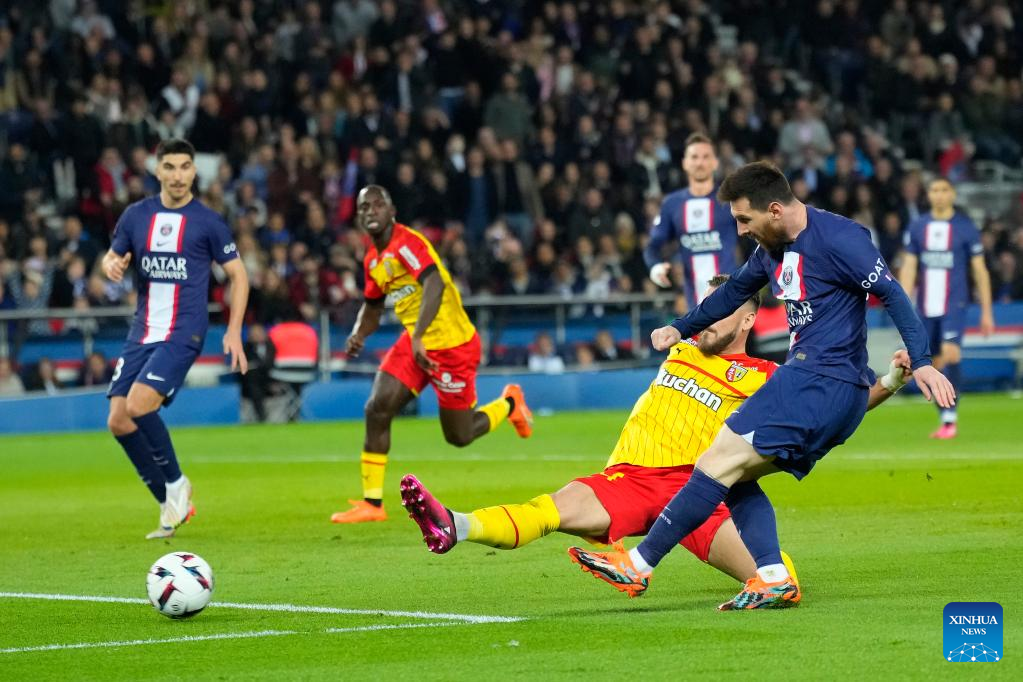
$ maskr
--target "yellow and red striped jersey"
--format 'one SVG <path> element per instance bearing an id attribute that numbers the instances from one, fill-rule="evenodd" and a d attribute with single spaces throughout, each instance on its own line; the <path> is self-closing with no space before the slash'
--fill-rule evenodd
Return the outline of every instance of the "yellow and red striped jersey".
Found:
<path id="1" fill-rule="evenodd" d="M 423 288 L 418 278 L 431 266 L 435 266 L 445 285 L 441 304 L 436 316 L 424 334 L 423 341 L 427 350 L 443 350 L 461 345 L 472 339 L 476 332 L 464 309 L 459 292 L 433 246 L 422 234 L 396 222 L 390 241 L 380 254 L 371 242 L 365 256 L 364 263 L 366 275 L 364 292 L 367 299 L 380 299 L 386 296 L 389 303 L 393 303 L 396 315 L 409 334 L 413 333 L 421 305 Z"/>
<path id="2" fill-rule="evenodd" d="M 607 466 L 623 463 L 649 467 L 668 467 L 694 464 L 700 455 L 708 448 L 727 418 L 748 397 L 762 386 L 777 367 L 774 363 L 744 355 L 709 356 L 703 354 L 691 340 L 685 340 L 672 347 L 650 386 L 638 399 L 621 433 Z"/>

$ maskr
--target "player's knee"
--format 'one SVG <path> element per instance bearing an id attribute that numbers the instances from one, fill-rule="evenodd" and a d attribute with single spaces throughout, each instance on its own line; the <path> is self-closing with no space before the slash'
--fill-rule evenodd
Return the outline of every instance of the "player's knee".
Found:
<path id="1" fill-rule="evenodd" d="M 364 406 L 364 415 L 367 420 L 372 421 L 384 421 L 388 420 L 393 416 L 385 403 L 378 398 L 371 396 Z"/>
<path id="2" fill-rule="evenodd" d="M 143 416 L 153 411 L 153 408 L 144 401 L 139 399 L 134 399 L 130 395 L 126 402 L 126 416 L 131 419 Z"/>
<path id="3" fill-rule="evenodd" d="M 457 447 L 464 447 L 470 444 L 474 439 L 472 433 L 460 430 L 449 430 L 444 433 L 446 442 Z"/>
<path id="4" fill-rule="evenodd" d="M 122 412 L 117 412 L 111 411 L 108 416 L 107 425 L 108 429 L 113 435 L 118 436 L 124 435 L 133 431 L 136 427 L 134 423 L 126 413 Z"/>

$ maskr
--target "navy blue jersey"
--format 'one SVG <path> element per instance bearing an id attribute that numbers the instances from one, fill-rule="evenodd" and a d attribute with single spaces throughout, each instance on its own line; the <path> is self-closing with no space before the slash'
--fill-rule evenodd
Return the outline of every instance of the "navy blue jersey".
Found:
<path id="1" fill-rule="evenodd" d="M 979 231 L 971 219 L 959 211 L 955 211 L 951 220 L 937 220 L 928 212 L 911 222 L 905 235 L 905 250 L 918 256 L 917 291 L 918 310 L 925 318 L 941 317 L 966 305 L 970 300 L 968 275 L 972 256 L 983 254 Z"/>
<path id="2" fill-rule="evenodd" d="M 710 195 L 699 197 L 693 195 L 688 188 L 671 193 L 662 202 L 660 214 L 652 226 L 649 243 L 644 251 L 644 258 L 649 269 L 662 261 L 661 248 L 670 241 L 678 240 L 679 251 L 676 257 L 681 260 L 685 275 L 685 292 L 691 308 L 702 300 L 708 280 L 721 273 L 729 273 L 736 268 L 735 254 L 738 236 L 736 225 L 728 204 L 718 202 L 714 197 L 716 186 Z"/>
<path id="3" fill-rule="evenodd" d="M 868 294 L 875 294 L 883 301 L 901 334 L 915 369 L 930 362 L 926 332 L 905 293 L 872 243 L 866 228 L 847 218 L 807 206 L 807 226 L 794 241 L 772 254 L 758 246 L 747 262 L 693 311 L 673 323 L 684 339 L 729 315 L 768 283 L 777 297 L 785 302 L 790 334 L 790 347 L 786 364 L 818 374 L 865 386 L 874 384 L 874 375 L 867 365 L 865 314 Z"/>
<path id="4" fill-rule="evenodd" d="M 195 199 L 180 209 L 166 209 L 157 195 L 132 204 L 122 214 L 115 228 L 111 249 L 120 256 L 130 252 L 137 276 L 138 299 L 136 312 L 128 340 L 144 344 L 166 341 L 175 341 L 194 346 L 202 344 L 208 325 L 209 280 L 212 262 L 223 264 L 239 256 L 231 233 L 221 216 Z"/>

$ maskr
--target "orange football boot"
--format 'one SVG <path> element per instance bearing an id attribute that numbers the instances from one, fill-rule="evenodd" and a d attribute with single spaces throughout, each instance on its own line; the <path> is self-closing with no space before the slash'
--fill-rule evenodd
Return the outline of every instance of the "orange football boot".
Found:
<path id="1" fill-rule="evenodd" d="M 352 506 L 349 510 L 334 513 L 330 519 L 332 523 L 352 523 L 375 522 L 388 520 L 386 512 L 382 506 L 378 507 L 364 500 L 355 500 L 349 499 L 348 501 Z"/>
<path id="2" fill-rule="evenodd" d="M 533 415 L 525 400 L 524 394 L 520 385 L 516 384 L 507 384 L 502 391 L 501 397 L 506 399 L 511 397 L 514 407 L 509 414 L 508 419 L 520 437 L 527 438 L 532 434 Z"/>

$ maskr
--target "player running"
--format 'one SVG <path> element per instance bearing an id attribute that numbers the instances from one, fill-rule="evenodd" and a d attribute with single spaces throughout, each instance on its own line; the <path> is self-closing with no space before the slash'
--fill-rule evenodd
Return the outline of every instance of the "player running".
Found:
<path id="1" fill-rule="evenodd" d="M 240 334 L 250 288 L 230 230 L 221 216 L 195 199 L 191 191 L 195 177 L 194 148 L 186 140 L 166 139 L 156 149 L 159 194 L 127 206 L 116 225 L 111 246 L 101 262 L 105 275 L 118 283 L 134 260 L 138 294 L 136 313 L 107 394 L 111 402 L 107 425 L 160 505 L 159 527 L 145 537 L 149 539 L 169 537 L 194 514 L 191 484 L 180 468 L 169 432 L 158 413 L 159 407 L 170 405 L 202 347 L 208 326 L 208 298 L 211 263 L 220 264 L 230 280 L 230 319 L 223 341 L 223 353 L 231 355 L 231 370 L 248 371 Z"/>
<path id="2" fill-rule="evenodd" d="M 741 236 L 751 236 L 760 244 L 745 265 L 695 309 L 669 326 L 652 331 L 653 347 L 662 351 L 730 314 L 767 283 L 786 306 L 792 340 L 788 359 L 755 394 L 729 417 L 710 446 L 699 458 L 690 479 L 662 510 L 646 538 L 629 552 L 591 552 L 577 548 L 570 550 L 584 567 L 632 597 L 646 590 L 652 570 L 676 544 L 711 517 L 722 502 L 728 507 L 741 538 L 756 563 L 756 573 L 737 596 L 718 607 L 723 610 L 794 606 L 802 599 L 799 585 L 782 562 L 773 507 L 756 480 L 783 470 L 801 480 L 821 458 L 852 435 L 864 415 L 874 377 L 867 365 L 865 312 L 868 292 L 881 298 L 906 344 L 914 376 L 924 396 L 947 408 L 954 402 L 954 391 L 948 380 L 930 365 L 927 337 L 911 303 L 870 240 L 867 230 L 854 221 L 808 206 L 795 199 L 784 175 L 769 162 L 756 162 L 739 168 L 723 182 L 717 198 L 729 202 Z"/>
<path id="3" fill-rule="evenodd" d="M 394 304 L 395 313 L 406 329 L 382 360 L 365 408 L 366 431 L 361 460 L 363 500 L 348 500 L 353 507 L 330 517 L 333 523 L 352 523 L 387 520 L 382 501 L 385 468 L 390 447 L 391 421 L 405 405 L 431 383 L 438 398 L 441 425 L 447 442 L 462 447 L 493 430 L 507 417 L 520 437 L 530 437 L 533 418 L 518 384 L 506 385 L 500 397 L 478 409 L 475 382 L 481 351 L 480 340 L 462 305 L 459 292 L 430 242 L 422 234 L 395 222 L 395 210 L 387 189 L 371 184 L 360 191 L 357 200 L 357 219 L 373 242 L 365 256 L 365 299 L 345 349 L 351 358 L 362 352 L 366 338 L 378 328 L 386 299 Z"/>
<path id="4" fill-rule="evenodd" d="M 406 475 L 401 482 L 402 502 L 418 526 L 430 551 L 444 554 L 459 542 L 467 541 L 504 549 L 515 549 L 555 531 L 581 536 L 605 544 L 647 533 L 662 508 L 691 476 L 696 459 L 712 441 L 727 417 L 766 382 L 778 365 L 745 355 L 746 343 L 760 303 L 756 293 L 729 316 L 707 328 L 695 343 L 687 339 L 673 346 L 650 386 L 638 399 L 603 472 L 576 479 L 552 495 L 541 495 L 525 503 L 488 507 L 465 514 L 445 509 L 414 475 Z M 725 505 L 718 505 L 709 518 L 680 542 L 700 560 L 743 582 L 755 575 L 755 562 L 741 541 Z M 905 384 L 903 365 L 908 366 L 908 357 L 902 350 L 893 361 L 890 374 L 870 390 L 870 407 L 879 404 Z M 725 274 L 711 279 L 708 294 L 729 278 Z"/>
<path id="5" fill-rule="evenodd" d="M 899 276 L 900 284 L 911 294 L 919 280 L 917 310 L 928 333 L 934 366 L 943 372 L 958 393 L 961 377 L 961 348 L 965 325 L 966 309 L 970 299 L 969 292 L 968 269 L 972 275 L 981 310 L 980 328 L 985 337 L 994 331 L 990 277 L 985 264 L 979 231 L 967 215 L 955 208 L 955 189 L 946 178 L 936 178 L 928 186 L 928 197 L 931 209 L 909 225 L 905 237 L 905 250 Z M 957 404 L 939 410 L 940 425 L 932 438 L 949 439 L 957 435 Z"/>
<path id="6" fill-rule="evenodd" d="M 702 133 L 693 133 L 686 138 L 682 166 L 686 174 L 688 187 L 666 195 L 662 203 L 660 215 L 653 224 L 648 244 L 644 251 L 644 259 L 650 270 L 650 279 L 661 288 L 671 287 L 669 276 L 671 264 L 663 259 L 662 251 L 669 242 L 677 241 L 679 246 L 675 256 L 681 263 L 684 275 L 684 289 L 690 310 L 703 299 L 706 282 L 717 274 L 732 272 L 737 265 L 736 258 L 737 237 L 734 220 L 727 205 L 714 198 L 714 176 L 719 164 L 712 140 Z"/>

